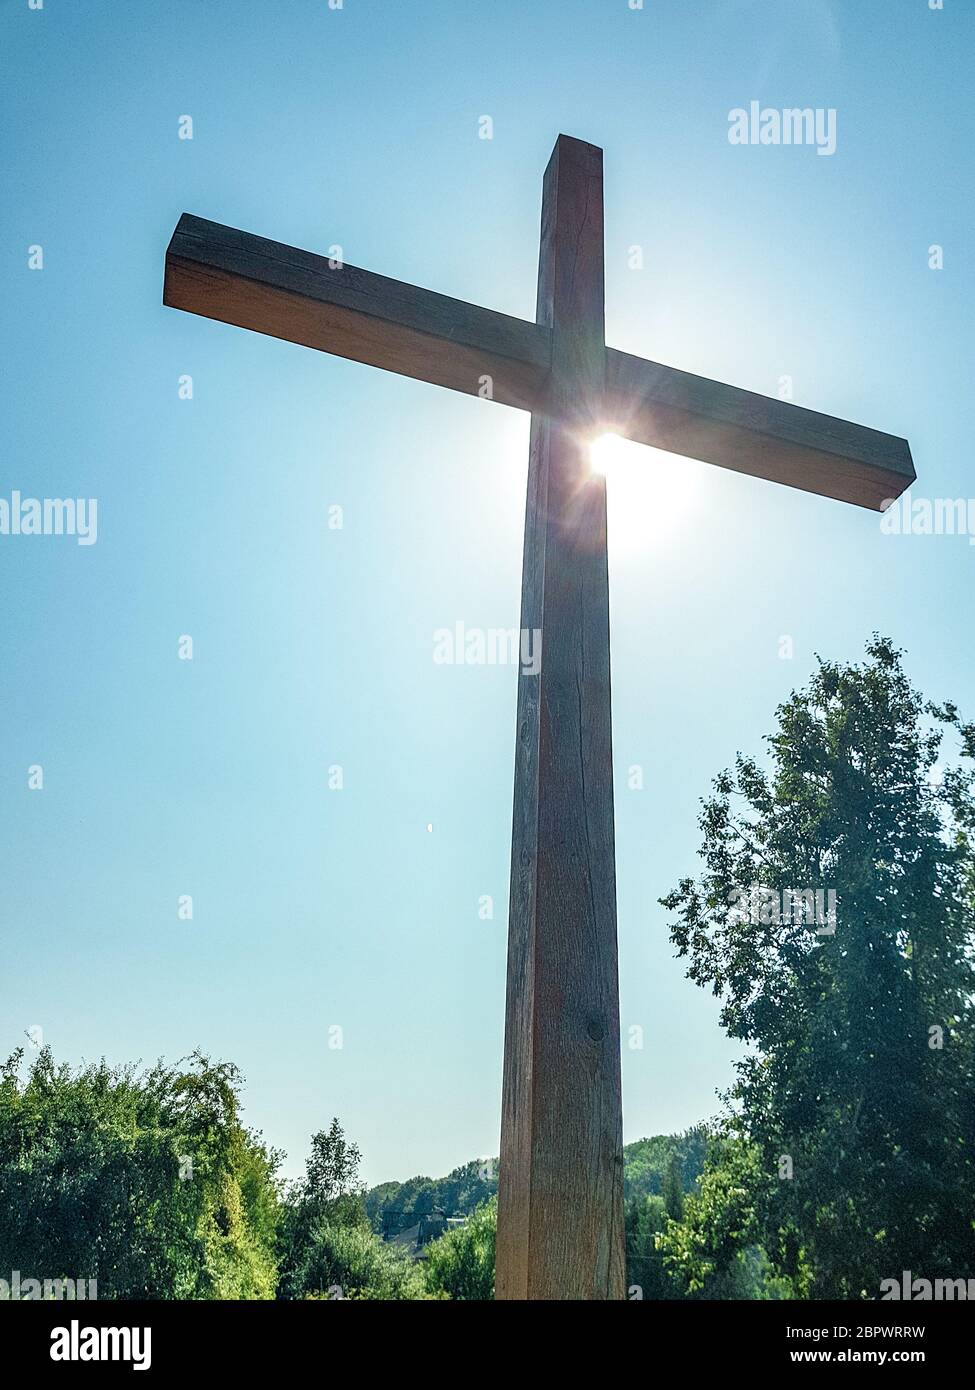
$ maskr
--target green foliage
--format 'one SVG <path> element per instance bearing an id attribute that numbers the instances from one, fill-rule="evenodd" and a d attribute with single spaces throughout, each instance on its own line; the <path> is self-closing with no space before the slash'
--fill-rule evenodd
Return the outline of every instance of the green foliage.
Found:
<path id="1" fill-rule="evenodd" d="M 683 1193 L 693 1189 L 703 1167 L 707 1140 L 705 1126 L 697 1126 L 680 1135 L 659 1135 L 642 1139 L 624 1146 L 624 1183 L 625 1195 L 628 1202 L 649 1195 L 662 1195 L 669 1175 L 672 1186 L 672 1196 L 678 1186 Z"/>
<path id="2" fill-rule="evenodd" d="M 229 1063 L 212 1063 L 197 1052 L 181 1068 L 159 1065 L 139 1075 L 134 1068 L 112 1069 L 104 1062 L 73 1070 L 57 1066 L 45 1048 L 21 1082 L 22 1049 L 12 1054 L 0 1072 L 0 1267 L 34 1278 L 96 1278 L 99 1298 L 196 1299 L 273 1298 L 276 1276 L 274 1245 L 279 1200 L 275 1175 L 280 1157 L 239 1124 L 239 1072 Z"/>
<path id="3" fill-rule="evenodd" d="M 663 1202 L 667 1217 L 677 1222 L 681 1219 L 684 1203 L 684 1189 L 683 1176 L 679 1158 L 676 1153 L 672 1153 L 663 1180 Z"/>
<path id="4" fill-rule="evenodd" d="M 659 1135 L 634 1142 L 624 1148 L 625 1227 L 627 1284 L 631 1298 L 641 1297 L 643 1301 L 682 1298 L 685 1292 L 682 1281 L 672 1272 L 658 1243 L 670 1217 L 679 1221 L 684 1208 L 686 1194 L 694 1190 L 704 1162 L 708 1134 L 704 1126 L 697 1126 L 683 1134 L 674 1136 Z"/>
<path id="5" fill-rule="evenodd" d="M 757 1243 L 765 1250 L 777 1288 L 799 1297 L 877 1297 L 881 1280 L 909 1269 L 932 1278 L 975 1275 L 975 862 L 973 854 L 975 726 L 961 724 L 954 706 L 925 706 L 903 672 L 899 653 L 886 640 L 874 639 L 859 667 L 821 663 L 809 686 L 779 708 L 768 773 L 747 757 L 719 778 L 702 814 L 704 874 L 698 883 L 686 878 L 663 903 L 677 914 L 671 937 L 689 963 L 688 975 L 722 999 L 722 1021 L 730 1035 L 750 1045 L 730 1097 L 729 1114 L 696 1195 L 686 1199 L 682 1221 L 669 1226 L 662 1242 L 670 1266 L 699 1295 Z M 735 910 L 734 891 L 746 900 L 754 884 L 768 891 L 835 888 L 838 898 L 835 935 L 821 934 L 789 914 Z M 962 763 L 935 775 L 947 735 L 954 737 Z"/>
<path id="6" fill-rule="evenodd" d="M 474 1160 L 453 1170 L 447 1177 L 437 1180 L 420 1175 L 403 1183 L 387 1182 L 373 1188 L 365 1194 L 365 1208 L 373 1229 L 387 1237 L 393 1236 L 415 1224 L 421 1216 L 438 1210 L 448 1216 L 469 1214 L 497 1192 L 497 1183 L 495 1163 L 485 1165 L 483 1160 Z"/>
<path id="7" fill-rule="evenodd" d="M 681 1219 L 670 1217 L 664 1198 L 650 1196 L 628 1204 L 626 1215 L 627 1280 L 630 1291 L 637 1285 L 644 1300 L 703 1299 L 763 1300 L 789 1297 L 789 1286 L 775 1278 L 763 1249 L 748 1242 L 751 1233 L 748 1224 L 751 1210 L 745 1187 L 716 1192 L 716 1183 L 748 1182 L 750 1174 L 738 1172 L 730 1165 L 709 1167 L 698 1193 L 680 1197 Z M 735 1214 L 744 1225 L 731 1231 L 726 1248 L 722 1239 L 729 1234 L 722 1223 L 734 1224 Z"/>
<path id="8" fill-rule="evenodd" d="M 423 1298 L 426 1292 L 422 1270 L 404 1253 L 395 1246 L 385 1243 L 366 1226 L 333 1225 L 322 1221 L 313 1227 L 303 1248 L 300 1264 L 296 1272 L 296 1284 L 303 1297 L 315 1296 L 393 1300 L 410 1300 Z"/>
<path id="9" fill-rule="evenodd" d="M 645 1195 L 628 1201 L 625 1210 L 626 1280 L 630 1298 L 640 1297 L 644 1300 L 674 1299 L 681 1296 L 680 1283 L 670 1273 L 666 1265 L 664 1254 L 657 1248 L 657 1237 L 665 1228 L 667 1216 L 664 1200 L 659 1195 Z"/>
<path id="10" fill-rule="evenodd" d="M 448 1215 L 469 1215 L 497 1192 L 496 1163 L 485 1164 L 484 1160 L 473 1160 L 455 1169 L 446 1178 L 415 1177 L 403 1183 L 387 1182 L 372 1188 L 364 1196 L 366 1213 L 374 1230 L 389 1237 L 397 1234 L 415 1224 L 421 1216 L 437 1210 Z M 699 1126 L 677 1136 L 660 1135 L 635 1141 L 624 1148 L 624 1180 L 627 1199 L 661 1193 L 673 1155 L 677 1154 L 682 1190 L 691 1191 L 703 1166 L 706 1143 L 705 1129 Z"/>
<path id="11" fill-rule="evenodd" d="M 311 1150 L 304 1177 L 290 1186 L 286 1193 L 278 1240 L 280 1272 L 279 1298 L 298 1298 L 320 1291 L 320 1271 L 327 1267 L 332 1242 L 338 1231 L 370 1231 L 363 1201 L 363 1186 L 358 1177 L 361 1155 L 358 1146 L 348 1142 L 336 1116 L 328 1131 L 318 1131 L 311 1138 Z M 342 1279 L 334 1279 L 333 1284 L 342 1285 Z"/>
<path id="12" fill-rule="evenodd" d="M 306 1163 L 306 1176 L 299 1186 L 298 1194 L 303 1205 L 324 1212 L 334 1212 L 336 1203 L 341 1203 L 346 1210 L 356 1207 L 358 1215 L 358 1199 L 361 1189 L 358 1172 L 361 1161 L 361 1153 L 357 1146 L 346 1140 L 338 1118 L 334 1116 L 329 1131 L 320 1131 L 312 1136 L 310 1156 Z"/>
<path id="13" fill-rule="evenodd" d="M 493 1196 L 471 1214 L 464 1225 L 449 1231 L 426 1247 L 424 1263 L 427 1289 L 461 1301 L 493 1300 L 495 1290 L 495 1260 L 497 1217 L 497 1199 Z"/>
<path id="14" fill-rule="evenodd" d="M 701 1296 L 713 1287 L 715 1278 L 729 1271 L 740 1253 L 754 1244 L 758 1234 L 756 1211 L 759 1187 L 765 1180 L 756 1148 L 743 1143 L 715 1138 L 698 1191 L 685 1199 L 681 1218 L 664 1223 L 664 1231 L 657 1243 L 669 1269 L 683 1282 L 689 1295 Z"/>

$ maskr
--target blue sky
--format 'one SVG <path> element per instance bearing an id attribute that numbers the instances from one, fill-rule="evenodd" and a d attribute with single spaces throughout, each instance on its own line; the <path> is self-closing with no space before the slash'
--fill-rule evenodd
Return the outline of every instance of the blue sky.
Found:
<path id="1" fill-rule="evenodd" d="M 362 1148 L 369 1181 L 445 1171 L 498 1145 L 516 671 L 433 663 L 433 632 L 444 626 L 512 627 L 518 622 L 527 416 L 161 307 L 163 251 L 183 210 L 322 253 L 337 243 L 350 263 L 532 319 L 541 175 L 560 130 L 605 147 L 607 336 L 611 345 L 773 396 L 790 375 L 798 403 L 910 437 L 923 498 L 972 495 L 971 10 L 959 0 L 794 0 L 555 0 L 375 0 L 196 3 L 2 0 L 3 156 L 8 194 L 0 210 L 0 270 L 5 308 L 2 496 L 98 498 L 98 540 L 0 535 L 4 659 L 0 671 L 0 833 L 4 845 L 0 1046 L 9 1051 L 36 1025 L 60 1058 L 175 1059 L 198 1046 L 244 1069 L 247 1118 L 300 1167 L 309 1134 L 337 1114 Z M 698 800 L 738 749 L 759 753 L 776 707 L 824 655 L 852 659 L 875 628 L 894 636 L 925 691 L 975 708 L 970 610 L 975 552 L 963 536 L 884 536 L 870 512 L 639 449 L 608 479 L 622 1024 L 644 1028 L 644 1050 L 623 1049 L 625 1139 L 684 1127 L 714 1112 L 736 1054 L 717 1026 L 717 1003 L 685 979 L 655 900 L 695 865 Z M 837 150 L 729 145 L 728 112 L 750 102 L 837 109 Z M 626 789 L 631 765 L 643 766 L 644 791 Z M 193 636 L 194 660 L 178 660 L 180 635 Z M 929 269 L 930 245 L 944 246 L 944 270 Z M 28 247 L 43 246 L 43 270 L 28 269 Z M 193 920 L 176 915 L 181 894 L 193 895 Z M 493 117 L 494 140 L 478 139 L 480 116 Z M 39 763 L 44 789 L 28 789 L 28 768 Z"/>

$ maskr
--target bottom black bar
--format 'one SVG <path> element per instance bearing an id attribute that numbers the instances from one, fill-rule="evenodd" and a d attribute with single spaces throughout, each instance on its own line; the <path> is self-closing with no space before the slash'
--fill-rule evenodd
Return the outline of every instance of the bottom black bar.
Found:
<path id="1" fill-rule="evenodd" d="M 562 1345 L 576 1357 L 583 1342 L 589 1351 L 611 1350 L 614 1358 L 632 1349 L 647 1367 L 665 1351 L 679 1357 L 686 1371 L 714 1367 L 724 1371 L 781 1370 L 800 1365 L 867 1365 L 949 1370 L 969 1350 L 973 1327 L 970 1306 L 964 1302 L 680 1302 L 600 1305 L 528 1304 L 481 1305 L 431 1302 L 427 1304 L 334 1300 L 342 1306 L 328 1310 L 321 1299 L 290 1303 L 24 1302 L 1 1313 L 6 1355 L 14 1351 L 20 1373 L 46 1369 L 69 1380 L 78 1369 L 171 1375 L 191 1370 L 254 1371 L 256 1360 L 271 1358 L 279 1372 L 335 1367 L 335 1358 L 345 1352 L 380 1366 L 388 1356 L 400 1370 L 408 1360 L 433 1370 L 444 1350 L 466 1346 L 478 1365 L 525 1366 L 520 1348 L 525 1337 L 555 1360 Z"/>

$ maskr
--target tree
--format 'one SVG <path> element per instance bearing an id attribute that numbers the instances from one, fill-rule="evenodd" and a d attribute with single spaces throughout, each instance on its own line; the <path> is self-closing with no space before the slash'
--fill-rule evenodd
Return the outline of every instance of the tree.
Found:
<path id="1" fill-rule="evenodd" d="M 323 1221 L 313 1227 L 303 1248 L 295 1282 L 303 1297 L 358 1298 L 389 1300 L 416 1300 L 426 1297 L 423 1273 L 407 1254 L 397 1247 L 383 1242 L 366 1226 L 338 1225 Z"/>
<path id="2" fill-rule="evenodd" d="M 679 1221 L 683 1212 L 684 1200 L 683 1177 L 679 1153 L 675 1150 L 671 1154 L 664 1174 L 662 1190 L 663 1203 L 666 1214 L 672 1220 Z"/>
<path id="3" fill-rule="evenodd" d="M 239 1073 L 230 1063 L 213 1063 L 199 1053 L 172 1068 L 159 1065 L 139 1075 L 133 1067 L 111 1069 L 104 1061 L 73 1071 L 43 1049 L 21 1082 L 22 1049 L 13 1054 L 0 1071 L 0 1266 L 34 1278 L 96 1279 L 98 1298 L 187 1299 L 273 1297 L 276 1274 L 274 1247 L 279 1198 L 275 1173 L 281 1157 L 239 1123 Z"/>
<path id="4" fill-rule="evenodd" d="M 709 1160 L 698 1197 L 687 1198 L 683 1221 L 671 1223 L 661 1241 L 670 1263 L 694 1288 L 757 1240 L 776 1274 L 799 1297 L 878 1297 L 880 1282 L 907 1269 L 929 1278 L 975 1275 L 975 859 L 973 855 L 975 726 L 962 723 L 954 705 L 926 705 L 905 676 L 900 655 L 886 639 L 874 638 L 861 666 L 821 662 L 808 687 L 780 706 L 768 772 L 745 756 L 718 778 L 702 813 L 704 875 L 683 881 L 662 903 L 677 915 L 671 938 L 689 962 L 688 976 L 721 998 L 723 1027 L 751 1049 L 739 1066 L 720 1145 Z M 947 738 L 956 742 L 958 764 L 938 771 Z"/>
<path id="5" fill-rule="evenodd" d="M 347 1141 L 338 1118 L 334 1117 L 329 1129 L 316 1132 L 311 1139 L 311 1150 L 303 1177 L 291 1185 L 285 1196 L 284 1212 L 279 1235 L 280 1270 L 279 1297 L 297 1298 L 320 1289 L 318 1281 L 329 1258 L 327 1254 L 315 1255 L 315 1249 L 323 1240 L 322 1233 L 346 1229 L 369 1229 L 363 1198 L 364 1187 L 359 1178 L 360 1151 L 356 1145 Z"/>
<path id="6" fill-rule="evenodd" d="M 627 1201 L 649 1195 L 662 1195 L 669 1169 L 676 1175 L 682 1192 L 692 1191 L 702 1169 L 706 1148 L 706 1128 L 702 1125 L 698 1125 L 679 1135 L 658 1135 L 637 1140 L 624 1147 L 624 1188 Z"/>
<path id="7" fill-rule="evenodd" d="M 329 1131 L 318 1131 L 311 1139 L 311 1153 L 306 1164 L 306 1175 L 295 1196 L 304 1210 L 320 1218 L 326 1217 L 338 1224 L 361 1224 L 364 1214 L 362 1195 L 364 1188 L 359 1178 L 361 1155 L 358 1146 L 347 1141 L 337 1116 L 333 1118 Z"/>
<path id="8" fill-rule="evenodd" d="M 431 1292 L 445 1294 L 452 1299 L 467 1301 L 494 1299 L 497 1213 L 497 1198 L 493 1197 L 473 1211 L 463 1226 L 450 1230 L 427 1246 L 424 1259 L 427 1287 Z"/>
<path id="9" fill-rule="evenodd" d="M 675 1299 L 681 1296 L 681 1285 L 670 1273 L 665 1263 L 665 1257 L 658 1247 L 657 1238 L 666 1226 L 667 1213 L 664 1201 L 659 1195 L 646 1195 L 627 1201 L 625 1210 L 626 1274 L 629 1298 L 647 1300 Z"/>
<path id="10" fill-rule="evenodd" d="M 421 1216 L 439 1210 L 448 1215 L 465 1215 L 472 1212 L 497 1191 L 496 1160 L 471 1160 L 455 1169 L 445 1178 L 434 1180 L 421 1175 L 402 1183 L 383 1183 L 365 1194 L 365 1205 L 373 1228 L 388 1237 L 407 1229 Z"/>

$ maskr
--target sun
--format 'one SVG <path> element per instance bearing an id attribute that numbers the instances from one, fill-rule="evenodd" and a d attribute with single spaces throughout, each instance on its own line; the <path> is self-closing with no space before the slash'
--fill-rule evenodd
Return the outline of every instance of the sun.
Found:
<path id="1" fill-rule="evenodd" d="M 649 540 L 658 543 L 665 537 L 676 537 L 690 523 L 705 465 L 628 440 L 608 430 L 598 435 L 589 445 L 591 472 L 606 478 L 610 547 L 631 550 L 643 547 Z"/>
<path id="2" fill-rule="evenodd" d="M 616 459 L 617 463 L 625 450 L 627 442 L 619 435 L 613 432 L 604 432 L 590 442 L 590 463 L 592 472 L 607 477 Z"/>

